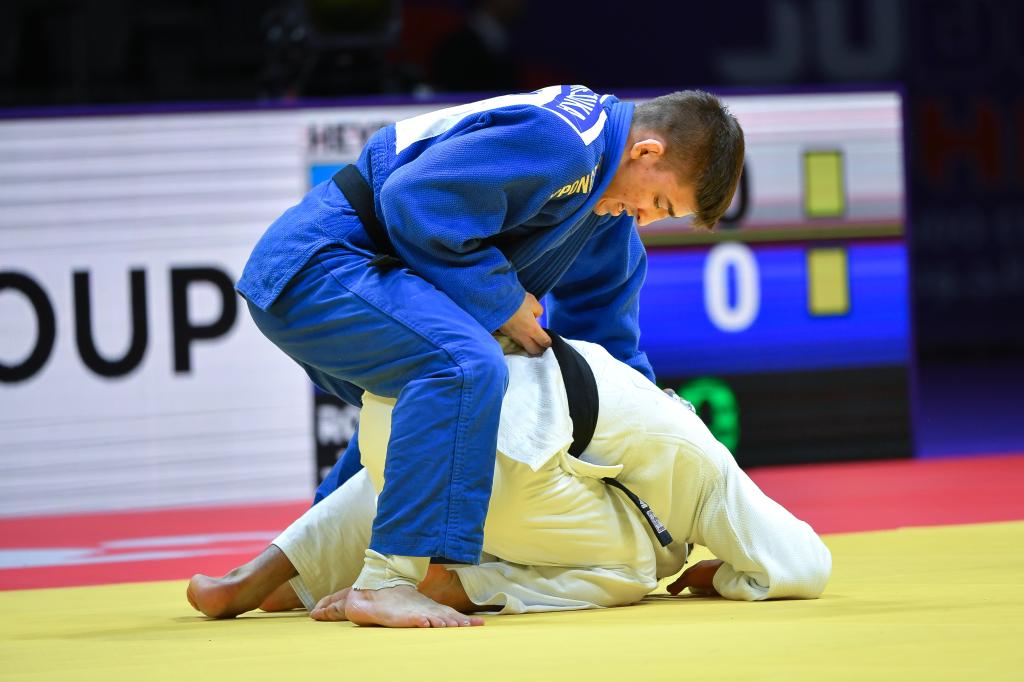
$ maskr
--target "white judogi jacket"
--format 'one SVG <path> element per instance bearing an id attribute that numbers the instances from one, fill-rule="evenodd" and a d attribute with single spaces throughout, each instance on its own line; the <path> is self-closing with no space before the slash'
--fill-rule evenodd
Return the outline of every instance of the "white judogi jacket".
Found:
<path id="1" fill-rule="evenodd" d="M 568 454 L 573 432 L 565 389 L 556 359 L 550 349 L 539 357 L 508 355 L 509 383 L 502 410 L 493 492 L 484 534 L 485 557 L 479 566 L 453 566 L 474 603 L 503 606 L 502 613 L 588 608 L 633 603 L 655 588 L 659 579 L 678 573 L 686 561 L 687 543 L 703 545 L 724 562 L 713 581 L 720 595 L 731 599 L 814 598 L 822 593 L 831 571 L 831 554 L 812 529 L 762 493 L 694 413 L 597 345 L 570 341 L 592 367 L 599 393 L 599 415 L 592 441 L 579 460 Z M 373 489 L 381 490 L 392 401 L 366 394 L 359 436 L 366 470 L 308 512 L 276 541 L 300 572 L 293 586 L 308 606 L 326 594 L 350 585 L 360 569 L 373 515 Z M 662 547 L 636 507 L 622 493 L 599 480 L 613 476 L 649 504 L 674 537 L 670 546 Z"/>

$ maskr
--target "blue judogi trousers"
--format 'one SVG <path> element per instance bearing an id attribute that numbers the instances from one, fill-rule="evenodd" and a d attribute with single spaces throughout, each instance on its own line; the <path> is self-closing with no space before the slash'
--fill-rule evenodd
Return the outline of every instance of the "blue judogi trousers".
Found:
<path id="1" fill-rule="evenodd" d="M 454 562 L 479 563 L 484 521 L 490 496 L 501 404 L 507 381 L 507 370 L 500 346 L 480 324 L 441 291 L 405 267 L 382 268 L 371 264 L 367 253 L 341 246 L 321 250 L 304 266 L 265 313 L 254 305 L 248 306 L 258 328 L 305 370 L 320 388 L 358 406 L 362 389 L 396 399 L 385 467 L 385 485 L 380 496 L 370 547 L 381 554 L 434 557 Z M 332 477 L 345 475 L 336 467 Z"/>

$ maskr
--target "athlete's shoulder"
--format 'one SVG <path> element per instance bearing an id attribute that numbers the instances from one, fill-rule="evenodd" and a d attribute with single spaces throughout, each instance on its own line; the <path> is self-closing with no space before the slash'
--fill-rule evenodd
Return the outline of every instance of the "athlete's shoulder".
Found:
<path id="1" fill-rule="evenodd" d="M 583 85 L 561 85 L 543 89 L 551 96 L 540 107 L 553 114 L 588 146 L 601 136 L 608 119 L 603 103 L 609 96 L 603 96 Z"/>
<path id="2" fill-rule="evenodd" d="M 603 96 L 582 85 L 554 85 L 529 93 L 498 97 L 488 101 L 492 106 L 492 111 L 500 117 L 502 112 L 511 118 L 505 120 L 532 127 L 532 133 L 547 141 L 556 138 L 574 139 L 583 146 L 590 146 L 600 139 L 608 120 L 604 105 L 609 96 Z"/>
<path id="3" fill-rule="evenodd" d="M 601 110 L 600 97 L 582 86 L 554 86 L 526 94 L 522 100 L 517 96 L 507 96 L 503 105 L 491 109 L 486 116 L 486 128 L 476 129 L 496 142 L 507 152 L 502 162 L 517 174 L 525 171 L 532 175 L 549 177 L 551 186 L 546 189 L 552 198 L 563 198 L 590 191 L 604 152 L 604 140 L 601 134 L 608 115 Z"/>
<path id="4" fill-rule="evenodd" d="M 602 97 L 584 86 L 577 85 L 553 86 L 537 91 L 539 96 L 532 106 L 519 109 L 514 116 L 520 117 L 516 136 L 526 140 L 538 158 L 538 163 L 551 173 L 558 184 L 554 187 L 552 197 L 565 197 L 579 193 L 587 193 L 593 182 L 605 151 L 603 132 L 609 118 L 602 104 Z"/>

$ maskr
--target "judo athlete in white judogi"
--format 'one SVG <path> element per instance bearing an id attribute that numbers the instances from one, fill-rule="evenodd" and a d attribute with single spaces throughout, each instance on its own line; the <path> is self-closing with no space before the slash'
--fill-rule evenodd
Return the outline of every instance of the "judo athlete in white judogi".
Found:
<path id="1" fill-rule="evenodd" d="M 734 599 L 815 598 L 822 593 L 831 572 L 831 555 L 813 529 L 762 493 L 686 404 L 663 393 L 642 374 L 615 359 L 598 345 L 571 341 L 595 376 L 599 408 L 592 438 L 578 459 L 569 453 L 574 431 L 562 372 L 551 348 L 540 356 L 508 355 L 509 385 L 501 413 L 494 483 L 484 534 L 484 557 L 479 565 L 434 566 L 423 588 L 443 603 L 455 582 L 455 608 L 517 613 L 617 606 L 636 602 L 685 565 L 690 544 L 704 545 L 720 560 L 701 567 L 711 580 L 702 585 L 695 579 L 676 584 Z M 196 575 L 189 589 L 190 602 L 209 616 L 232 616 L 261 604 L 270 609 L 301 604 L 325 621 L 343 618 L 345 591 L 358 577 L 371 532 L 377 491 L 383 486 L 385 454 L 394 400 L 366 394 L 361 415 L 363 470 L 300 518 L 275 540 L 277 573 L 258 559 L 219 580 Z M 605 480 L 621 483 L 654 511 L 650 522 L 629 495 Z M 290 577 L 271 601 L 264 598 Z M 660 520 L 672 538 L 658 532 Z M 256 591 L 254 574 L 264 578 Z"/>

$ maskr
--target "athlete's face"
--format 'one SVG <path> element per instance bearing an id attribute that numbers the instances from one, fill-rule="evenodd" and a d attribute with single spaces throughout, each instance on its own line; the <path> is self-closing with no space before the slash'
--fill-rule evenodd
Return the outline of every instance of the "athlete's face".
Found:
<path id="1" fill-rule="evenodd" d="M 693 185 L 680 183 L 674 171 L 664 162 L 665 142 L 656 134 L 644 133 L 628 144 L 615 175 L 593 210 L 598 215 L 619 215 L 624 212 L 635 217 L 638 225 L 643 226 L 668 217 L 680 217 L 693 213 L 696 206 L 695 192 Z"/>

